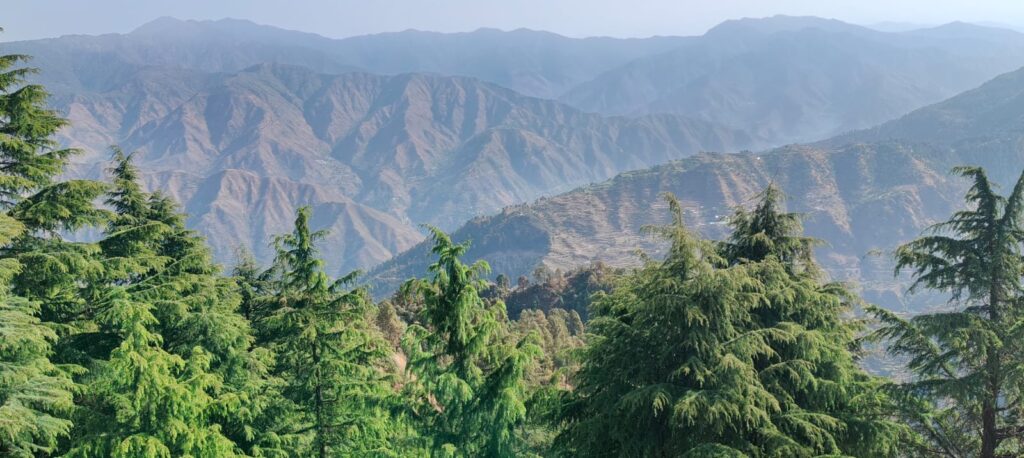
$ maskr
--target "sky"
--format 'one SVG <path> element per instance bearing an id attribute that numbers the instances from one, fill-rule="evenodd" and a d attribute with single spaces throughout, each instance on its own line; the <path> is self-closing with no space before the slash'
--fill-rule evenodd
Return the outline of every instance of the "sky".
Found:
<path id="1" fill-rule="evenodd" d="M 550 31 L 573 37 L 596 36 L 641 37 L 656 35 L 698 35 L 724 20 L 745 17 L 763 17 L 778 14 L 819 16 L 867 25 L 885 22 L 933 25 L 957 21 L 1024 27 L 1024 1 L 1017 0 L 615 0 L 3 0 L 0 41 L 8 41 L 52 37 L 68 34 L 124 33 L 163 15 L 184 19 L 218 19 L 229 17 L 337 38 L 372 33 L 414 29 L 447 32 L 468 31 L 483 27 L 508 30 L 522 27 Z"/>

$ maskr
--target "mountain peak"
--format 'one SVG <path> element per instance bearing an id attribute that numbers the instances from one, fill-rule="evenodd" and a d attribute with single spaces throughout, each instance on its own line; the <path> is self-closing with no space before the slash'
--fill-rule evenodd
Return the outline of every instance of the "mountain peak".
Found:
<path id="1" fill-rule="evenodd" d="M 1023 35 L 1019 32 L 1008 28 L 988 25 L 984 25 L 959 21 L 952 22 L 933 27 L 925 28 L 908 32 L 907 33 L 922 35 L 945 36 L 954 38 L 965 37 L 1019 38 Z"/>
<path id="2" fill-rule="evenodd" d="M 129 33 L 132 37 L 149 37 L 176 40 L 215 39 L 223 41 L 234 42 L 252 41 L 257 42 L 273 42 L 280 41 L 304 43 L 311 44 L 315 42 L 332 41 L 332 40 L 317 34 L 284 29 L 268 25 L 260 24 L 245 19 L 227 18 L 212 20 L 181 19 L 168 16 L 163 16 L 140 26 Z"/>
<path id="3" fill-rule="evenodd" d="M 749 17 L 725 21 L 709 30 L 706 34 L 708 36 L 739 33 L 754 34 L 770 34 L 789 31 L 797 31 L 807 29 L 819 29 L 834 32 L 849 32 L 862 33 L 871 31 L 864 27 L 851 24 L 835 19 L 812 16 L 798 16 L 776 15 L 771 17 L 755 18 Z"/>
<path id="4" fill-rule="evenodd" d="M 179 30 L 190 27 L 190 23 L 197 22 L 179 19 L 171 16 L 163 16 L 138 26 L 129 33 L 133 35 L 157 35 Z"/>

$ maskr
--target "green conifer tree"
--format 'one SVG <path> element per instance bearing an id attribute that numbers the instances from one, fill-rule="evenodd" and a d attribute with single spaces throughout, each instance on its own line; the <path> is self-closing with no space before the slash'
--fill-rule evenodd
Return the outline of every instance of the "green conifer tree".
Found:
<path id="1" fill-rule="evenodd" d="M 270 350 L 255 346 L 250 323 L 239 312 L 241 297 L 233 280 L 221 276 L 202 237 L 185 227 L 184 217 L 173 200 L 159 193 L 142 192 L 132 157 L 115 148 L 112 187 L 107 202 L 114 210 L 105 237 L 100 243 L 108 268 L 107 284 L 122 286 L 135 301 L 149 304 L 156 321 L 152 331 L 160 337 L 162 349 L 187 360 L 197 358 L 206 359 L 205 370 L 222 381 L 209 407 L 208 420 L 219 424 L 226 436 L 248 453 L 257 453 L 267 456 L 283 453 L 288 446 L 279 434 L 284 427 L 286 419 L 281 414 L 286 405 L 276 388 L 277 381 L 269 374 L 274 358 Z"/>
<path id="2" fill-rule="evenodd" d="M 926 288 L 951 293 L 951 310 L 920 315 L 907 319 L 879 308 L 871 309 L 884 325 L 876 334 L 887 343 L 892 353 L 906 356 L 915 379 L 901 386 L 908 395 L 910 417 L 925 440 L 920 451 L 938 456 L 978 456 L 987 457 L 1018 455 L 1024 451 L 1024 423 L 1020 406 L 1022 398 L 1024 356 L 1024 309 L 1021 305 L 1021 280 L 1024 270 L 1021 245 L 1024 240 L 1024 174 L 1017 182 L 1009 196 L 998 195 L 983 170 L 975 167 L 959 167 L 954 172 L 971 180 L 972 185 L 965 198 L 970 208 L 954 214 L 950 220 L 932 227 L 930 233 L 900 247 L 896 253 L 897 271 L 908 267 L 916 277 L 910 291 Z"/>
<path id="3" fill-rule="evenodd" d="M 107 328 L 115 330 L 122 342 L 111 352 L 109 360 L 98 363 L 87 382 L 86 410 L 80 415 L 72 448 L 67 455 L 73 457 L 105 457 L 148 458 L 182 456 L 236 456 L 239 450 L 234 443 L 222 434 L 220 426 L 209 420 L 216 394 L 221 388 L 223 380 L 209 371 L 209 357 L 199 348 L 187 360 L 163 350 L 161 336 L 153 331 L 159 324 L 149 304 L 137 301 L 122 287 L 112 287 L 104 298 L 103 312 L 97 317 Z"/>
<path id="4" fill-rule="evenodd" d="M 434 243 L 433 252 L 439 259 L 430 268 L 432 280 L 415 280 L 409 285 L 423 297 L 421 323 L 409 326 L 405 347 L 414 381 L 407 386 L 415 403 L 413 411 L 423 426 L 421 431 L 430 442 L 429 447 L 435 456 L 479 456 L 508 457 L 522 455 L 524 446 L 521 430 L 527 416 L 525 403 L 530 393 L 526 381 L 527 374 L 540 350 L 531 337 L 512 344 L 503 340 L 503 334 L 508 334 L 504 304 L 499 301 L 489 305 L 477 294 L 484 287 L 483 276 L 489 271 L 486 263 L 479 261 L 469 267 L 460 261 L 469 244 L 454 244 L 445 233 L 431 227 Z"/>
<path id="5" fill-rule="evenodd" d="M 60 439 L 67 436 L 72 424 L 68 419 L 73 409 L 73 396 L 77 389 L 66 369 L 54 365 L 50 360 L 52 345 L 57 339 L 57 333 L 38 319 L 39 304 L 10 294 L 8 284 L 21 267 L 15 259 L 0 259 L 0 455 L 26 458 L 54 452 Z M 7 244 L 23 230 L 23 225 L 6 215 L 0 215 L 0 244 Z"/>
<path id="6" fill-rule="evenodd" d="M 333 282 L 325 272 L 314 243 L 325 235 L 322 231 L 314 232 L 309 228 L 310 208 L 304 207 L 298 211 L 293 233 L 276 238 L 277 257 L 275 264 L 279 270 L 273 298 L 274 308 L 263 324 L 278 358 L 276 372 L 284 381 L 284 394 L 295 406 L 297 432 L 308 436 L 307 445 L 297 453 L 304 456 L 376 456 L 392 454 L 391 434 L 394 429 L 384 405 L 393 392 L 384 371 L 389 355 L 389 345 L 378 335 L 372 332 L 367 319 L 369 301 L 364 289 L 347 289 L 356 277 L 354 273 Z"/>
<path id="7" fill-rule="evenodd" d="M 871 379 L 858 369 L 846 345 L 851 343 L 845 329 L 837 323 L 840 298 L 807 277 L 796 277 L 781 259 L 796 259 L 791 251 L 759 250 L 748 252 L 738 249 L 739 243 L 724 248 L 696 238 L 683 226 L 680 204 L 670 196 L 673 224 L 651 230 L 669 240 L 669 251 L 664 261 L 653 261 L 624 280 L 614 291 L 593 304 L 590 336 L 572 392 L 566 395 L 559 418 L 564 429 L 556 443 L 563 454 L 589 456 L 780 456 L 807 457 L 825 455 L 894 456 L 901 427 L 886 420 Z M 781 247 L 793 245 L 780 237 L 800 237 L 792 227 L 767 237 L 759 224 L 738 224 L 733 240 L 766 239 L 755 246 Z M 799 321 L 800 309 L 824 308 L 835 327 Z M 771 191 L 757 211 L 777 213 Z M 741 214 L 739 221 L 782 218 L 781 214 L 756 216 Z M 721 256 L 721 252 L 737 253 L 733 259 Z"/>
<path id="8" fill-rule="evenodd" d="M 29 58 L 23 55 L 0 55 L 0 212 L 0 305 L 0 428 L 0 455 L 29 456 L 51 452 L 69 429 L 70 399 L 74 387 L 69 372 L 72 367 L 53 363 L 62 359 L 51 350 L 60 344 L 58 339 L 70 333 L 76 313 L 86 304 L 79 294 L 80 282 L 98 271 L 89 245 L 68 243 L 58 233 L 64 230 L 74 230 L 100 221 L 105 214 L 94 208 L 92 202 L 103 190 L 102 184 L 81 180 L 59 182 L 55 180 L 75 150 L 59 148 L 53 136 L 66 123 L 57 113 L 46 108 L 47 92 L 40 86 L 24 82 L 36 69 L 17 66 Z"/>
<path id="9" fill-rule="evenodd" d="M 750 269 L 749 273 L 763 285 L 761 303 L 750 311 L 751 329 L 781 329 L 787 333 L 767 333 L 764 338 L 775 354 L 773 358 L 753 362 L 762 382 L 778 398 L 783 409 L 774 421 L 791 433 L 805 434 L 809 428 L 801 424 L 808 416 L 819 415 L 833 418 L 842 428 L 827 432 L 830 436 L 828 449 L 855 456 L 886 456 L 895 454 L 901 438 L 906 437 L 907 430 L 885 417 L 892 407 L 892 400 L 881 394 L 882 380 L 869 375 L 858 366 L 859 337 L 864 331 L 861 321 L 847 319 L 850 305 L 858 299 L 841 284 L 823 282 L 823 272 L 814 260 L 813 248 L 821 242 L 803 235 L 801 215 L 782 210 L 783 193 L 771 184 L 761 195 L 753 210 L 738 209 L 731 222 L 733 233 L 718 249 L 731 265 L 744 264 Z M 818 440 L 809 436 L 805 441 L 812 442 Z"/>

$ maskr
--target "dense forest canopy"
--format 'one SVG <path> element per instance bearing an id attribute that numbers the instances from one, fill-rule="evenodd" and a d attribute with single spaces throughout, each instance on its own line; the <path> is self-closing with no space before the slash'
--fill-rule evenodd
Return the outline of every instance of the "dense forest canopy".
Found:
<path id="1" fill-rule="evenodd" d="M 229 276 L 213 260 L 205 240 L 187 227 L 176 202 L 161 193 L 145 191 L 132 155 L 114 147 L 105 182 L 59 178 L 76 150 L 61 148 L 54 136 L 66 121 L 46 107 L 46 90 L 28 81 L 27 55 L 0 56 L 0 455 L 16 457 L 433 456 L 649 456 L 858 456 L 1016 456 L 1023 452 L 1024 422 L 1021 411 L 1024 323 L 1022 243 L 1024 239 L 1024 175 L 1007 196 L 999 195 L 980 167 L 955 169 L 973 184 L 965 198 L 967 209 L 896 251 L 897 266 L 913 274 L 916 288 L 951 293 L 949 311 L 907 318 L 872 305 L 865 320 L 857 293 L 828 279 L 813 257 L 817 241 L 803 235 L 800 215 L 786 212 L 781 191 L 769 185 L 750 209 L 739 208 L 728 221 L 731 235 L 720 241 L 702 239 L 688 228 L 679 201 L 666 195 L 672 223 L 647 230 L 667 245 L 667 254 L 628 271 L 597 264 L 571 272 L 537 270 L 534 280 L 493 277 L 486 262 L 464 262 L 468 246 L 431 227 L 433 264 L 378 304 L 354 273 L 332 279 L 318 245 L 326 235 L 312 226 L 310 207 L 297 210 L 293 230 L 274 239 L 274 262 L 264 267 L 243 253 Z M 905 359 L 907 377 L 894 381 L 868 373 L 860 364 L 866 337 Z M 93 241 L 76 241 L 65 236 L 85 228 L 102 234 Z"/>

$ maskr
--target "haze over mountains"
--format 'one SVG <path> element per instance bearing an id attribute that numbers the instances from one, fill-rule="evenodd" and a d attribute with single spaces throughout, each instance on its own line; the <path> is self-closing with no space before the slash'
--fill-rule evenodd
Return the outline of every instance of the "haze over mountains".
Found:
<path id="1" fill-rule="evenodd" d="M 124 96 L 140 87 L 159 86 L 166 76 L 144 71 L 117 90 L 94 97 L 71 97 L 65 105 L 75 126 L 67 133 L 67 142 L 99 153 L 83 157 L 81 175 L 102 177 L 103 144 L 119 143 L 126 149 L 140 151 L 139 163 L 152 187 L 164 189 L 185 204 L 194 225 L 208 231 L 218 256 L 230 256 L 234 244 L 245 243 L 262 258 L 271 254 L 263 241 L 286 227 L 296 207 L 303 204 L 334 205 L 327 215 L 338 238 L 328 246 L 339 255 L 333 268 L 352 269 L 378 263 L 418 241 L 417 223 L 454 227 L 473 216 L 613 175 L 619 171 L 649 166 L 704 150 L 733 150 L 754 144 L 746 134 L 673 115 L 654 115 L 637 118 L 609 118 L 587 114 L 553 101 L 531 98 L 475 79 L 417 74 L 381 76 L 357 72 L 334 75 L 317 74 L 304 67 L 262 63 L 238 73 L 174 78 L 195 83 L 189 92 L 173 86 L 163 98 Z M 333 219 L 342 207 L 347 217 Z M 166 101 L 180 100 L 172 109 Z"/>
<path id="2" fill-rule="evenodd" d="M 655 255 L 662 246 L 654 239 L 641 235 L 642 226 L 667 223 L 669 214 L 659 200 L 660 193 L 671 192 L 684 204 L 687 223 L 705 236 L 719 238 L 725 235 L 725 222 L 735 207 L 749 205 L 769 183 L 776 183 L 789 197 L 789 210 L 805 213 L 807 233 L 828 243 L 819 252 L 819 260 L 834 278 L 853 282 L 861 286 L 865 299 L 891 307 L 912 309 L 930 305 L 902 295 L 906 282 L 893 278 L 891 251 L 959 208 L 967 183 L 947 173 L 953 166 L 982 165 L 996 182 L 1013 183 L 1020 174 L 1024 158 L 1024 68 L 1001 76 L 977 88 L 876 127 L 807 145 L 792 145 L 760 153 L 701 155 L 644 170 L 624 173 L 613 179 L 471 221 L 452 235 L 456 240 L 474 240 L 469 257 L 493 260 L 497 270 L 512 275 L 528 275 L 541 264 L 550 269 L 567 269 L 600 260 L 624 267 L 639 263 L 638 246 Z M 384 291 L 405 273 L 425 267 L 425 246 L 420 246 L 376 269 L 374 279 Z"/>
<path id="3" fill-rule="evenodd" d="M 767 19 L 748 19 L 725 22 L 705 35 L 665 53 L 639 58 L 576 87 L 562 96 L 562 100 L 586 110 L 611 114 L 678 113 L 745 130 L 776 143 L 807 142 L 880 123 L 984 82 L 996 74 L 1016 69 L 1022 64 L 1024 35 L 1015 32 L 956 23 L 928 29 L 899 33 L 885 33 L 828 19 L 778 17 Z"/>
<path id="4" fill-rule="evenodd" d="M 474 251 L 509 273 L 527 273 L 540 264 L 563 268 L 601 257 L 629 263 L 635 248 L 647 246 L 637 229 L 665 215 L 655 207 L 661 191 L 674 191 L 689 203 L 694 223 L 715 236 L 729 207 L 743 202 L 772 179 L 792 195 L 793 210 L 811 212 L 808 229 L 832 243 L 825 265 L 849 278 L 874 279 L 874 261 L 862 255 L 908 237 L 956 205 L 959 188 L 946 177 L 947 166 L 975 158 L 961 142 L 972 138 L 971 148 L 999 138 L 1003 160 L 1015 159 L 1013 103 L 993 109 L 990 100 L 1012 100 L 1012 76 L 1000 77 L 1007 89 L 998 95 L 987 84 L 972 96 L 913 113 L 902 120 L 808 146 L 790 146 L 762 154 L 690 156 L 706 151 L 727 153 L 816 140 L 872 126 L 969 89 L 1024 64 L 1024 34 L 962 23 L 895 34 L 816 18 L 778 17 L 730 21 L 699 37 L 572 39 L 545 32 L 480 30 L 457 35 L 410 31 L 337 40 L 234 20 L 202 22 L 159 19 L 126 35 L 80 36 L 2 44 L 5 51 L 35 55 L 41 81 L 54 93 L 53 104 L 72 120 L 62 140 L 86 150 L 70 174 L 101 178 L 110 143 L 135 151 L 149 186 L 173 194 L 191 216 L 189 224 L 207 235 L 220 261 L 228 263 L 236 246 L 245 246 L 266 262 L 269 236 L 286 230 L 298 205 L 313 204 L 316 225 L 332 231 L 324 249 L 332 273 L 371 268 L 422 241 L 421 222 L 455 230 L 466 220 L 633 170 L 670 163 L 472 221 L 456 235 L 474 240 Z M 414 251 L 376 272 L 378 282 L 419 261 Z M 981 111 L 1008 121 L 1004 129 L 994 132 Z M 929 137 L 936 125 L 948 130 L 944 138 Z M 891 283 L 880 282 L 878 291 L 891 291 Z M 876 226 L 883 217 L 894 227 Z"/>

